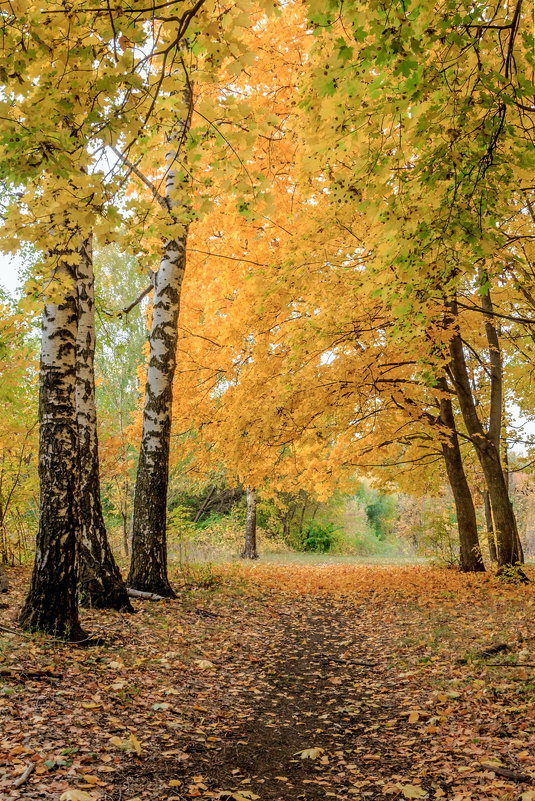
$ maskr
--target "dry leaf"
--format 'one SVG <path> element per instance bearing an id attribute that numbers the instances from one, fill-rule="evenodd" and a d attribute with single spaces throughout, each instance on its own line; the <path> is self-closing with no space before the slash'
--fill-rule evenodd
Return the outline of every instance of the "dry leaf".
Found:
<path id="1" fill-rule="evenodd" d="M 214 664 L 208 660 L 204 659 L 197 659 L 199 660 L 195 660 L 194 665 L 195 664 L 197 668 L 205 670 L 206 669 L 210 669 L 214 667 Z"/>
<path id="2" fill-rule="evenodd" d="M 416 785 L 412 785 L 400 785 L 400 789 L 404 797 L 408 799 L 420 799 L 426 797 L 427 795 L 426 791 L 420 786 Z"/>
<path id="3" fill-rule="evenodd" d="M 295 755 L 299 755 L 303 759 L 310 759 L 314 760 L 321 756 L 325 750 L 320 747 L 313 747 L 315 748 L 305 749 L 294 754 Z"/>

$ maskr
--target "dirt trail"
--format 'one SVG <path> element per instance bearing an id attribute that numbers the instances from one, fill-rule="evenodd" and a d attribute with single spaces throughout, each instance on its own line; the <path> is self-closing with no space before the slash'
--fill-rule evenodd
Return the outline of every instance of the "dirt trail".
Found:
<path id="1" fill-rule="evenodd" d="M 290 613 L 278 612 L 271 624 L 245 631 L 241 648 L 230 655 L 219 672 L 216 695 L 206 705 L 207 716 L 198 716 L 198 730 L 214 730 L 214 715 L 220 720 L 215 737 L 202 743 L 179 737 L 179 746 L 184 752 L 178 764 L 159 757 L 160 747 L 155 741 L 152 755 L 125 777 L 127 788 L 116 788 L 109 801 L 131 798 L 151 784 L 154 789 L 167 779 L 180 783 L 171 799 L 185 799 L 212 792 L 252 793 L 264 801 L 318 801 L 327 797 L 345 799 L 352 796 L 384 797 L 384 784 L 395 780 L 407 782 L 411 774 L 411 755 L 404 752 L 402 740 L 406 739 L 407 719 L 396 720 L 405 681 L 388 668 L 388 653 L 378 650 L 378 632 L 370 641 L 354 607 L 309 598 Z M 386 735 L 382 727 L 394 717 Z"/>

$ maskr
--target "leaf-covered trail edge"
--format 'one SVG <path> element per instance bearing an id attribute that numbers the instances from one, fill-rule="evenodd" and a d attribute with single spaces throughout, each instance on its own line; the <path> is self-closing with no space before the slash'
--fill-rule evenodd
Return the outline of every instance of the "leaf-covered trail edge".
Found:
<path id="1" fill-rule="evenodd" d="M 137 603 L 138 615 L 124 617 L 114 613 L 84 613 L 84 625 L 107 640 L 104 646 L 76 650 L 51 640 L 2 632 L 0 656 L 0 799 L 77 799 L 176 801 L 194 798 L 281 801 L 360 798 L 530 799 L 535 787 L 535 674 L 534 587 L 505 585 L 489 576 L 466 576 L 425 567 L 255 565 L 220 569 L 212 588 L 183 593 L 180 600 L 159 604 Z M 11 596 L 3 622 L 14 616 L 18 598 Z M 496 642 L 505 648 L 498 655 L 482 656 L 482 652 Z M 34 766 L 23 786 L 13 786 L 31 762 Z M 27 577 L 21 570 L 19 598 Z M 492 764 L 513 777 L 495 774 Z M 29 671 L 45 671 L 35 679 Z M 48 669 L 62 678 L 46 676 Z"/>

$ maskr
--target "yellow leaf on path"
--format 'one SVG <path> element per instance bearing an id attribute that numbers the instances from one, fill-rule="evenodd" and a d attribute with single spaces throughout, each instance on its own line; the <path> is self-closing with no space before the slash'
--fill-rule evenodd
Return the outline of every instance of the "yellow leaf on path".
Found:
<path id="1" fill-rule="evenodd" d="M 529 790 L 521 794 L 521 801 L 535 801 L 535 790 Z"/>
<path id="2" fill-rule="evenodd" d="M 91 784 L 96 784 L 96 785 L 100 784 L 104 784 L 99 778 L 99 777 L 93 775 L 87 774 L 83 774 L 82 777 L 86 783 Z"/>
<path id="3" fill-rule="evenodd" d="M 408 721 L 411 724 L 418 722 L 419 718 L 419 713 L 415 711 L 409 714 Z"/>
<path id="4" fill-rule="evenodd" d="M 167 786 L 173 787 L 177 787 L 181 785 L 181 780 L 175 779 L 173 779 L 169 781 L 169 785 Z"/>
<path id="5" fill-rule="evenodd" d="M 239 791 L 232 794 L 232 798 L 236 801 L 256 801 L 261 797 L 250 791 Z"/>
<path id="6" fill-rule="evenodd" d="M 84 791 L 74 789 L 64 792 L 60 797 L 60 801 L 95 801 L 96 796 L 93 795 Z"/>
<path id="7" fill-rule="evenodd" d="M 117 736 L 114 736 L 109 739 L 109 744 L 121 750 L 129 752 L 134 752 L 140 756 L 142 748 L 139 741 L 135 735 L 131 734 L 127 740 L 123 740 Z"/>
<path id="8" fill-rule="evenodd" d="M 420 786 L 416 785 L 412 785 L 400 785 L 401 792 L 405 798 L 410 799 L 420 799 L 426 797 L 427 795 L 426 791 Z"/>
<path id="9" fill-rule="evenodd" d="M 294 754 L 294 755 L 298 755 L 303 759 L 316 759 L 324 753 L 324 749 L 320 747 L 313 747 L 315 748 L 305 749 Z"/>
<path id="10" fill-rule="evenodd" d="M 214 664 L 208 660 L 199 659 L 194 661 L 197 668 L 202 669 L 210 669 L 214 667 Z"/>

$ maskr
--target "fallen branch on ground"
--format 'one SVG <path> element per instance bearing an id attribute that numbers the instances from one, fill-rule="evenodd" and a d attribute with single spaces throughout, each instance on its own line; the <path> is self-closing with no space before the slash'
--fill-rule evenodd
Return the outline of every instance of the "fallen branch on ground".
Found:
<path id="1" fill-rule="evenodd" d="M 27 766 L 23 773 L 13 782 L 13 787 L 17 788 L 23 785 L 28 779 L 33 772 L 35 768 L 35 762 L 30 762 Z"/>
<path id="2" fill-rule="evenodd" d="M 164 600 L 164 596 L 159 595 L 155 593 L 147 592 L 136 590 L 132 588 L 127 588 L 127 593 L 129 597 L 145 600 L 157 601 Z"/>
<path id="3" fill-rule="evenodd" d="M 522 774 L 500 766 L 489 763 L 482 763 L 482 768 L 493 771 L 497 775 L 517 781 L 528 782 L 534 782 L 535 777 L 526 774 Z"/>
<path id="4" fill-rule="evenodd" d="M 3 676 L 21 677 L 33 679 L 38 678 L 51 678 L 58 679 L 62 678 L 63 674 L 54 672 L 49 670 L 38 670 L 10 667 L 0 667 L 0 675 Z"/>

